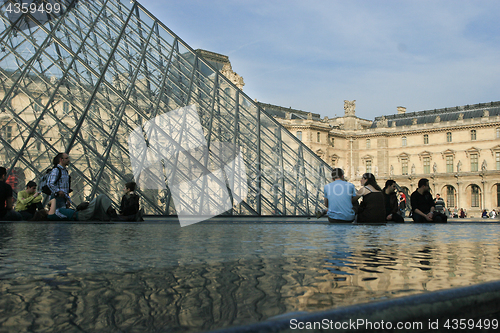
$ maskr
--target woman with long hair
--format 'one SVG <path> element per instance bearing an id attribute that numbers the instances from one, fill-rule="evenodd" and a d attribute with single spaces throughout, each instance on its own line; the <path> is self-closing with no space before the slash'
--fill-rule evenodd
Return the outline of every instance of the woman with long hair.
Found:
<path id="1" fill-rule="evenodd" d="M 398 199 L 396 193 L 396 182 L 390 179 L 386 181 L 385 186 L 382 191 L 384 197 L 386 216 L 386 220 L 394 222 L 403 223 L 405 218 L 398 214 L 399 210 L 398 203 Z"/>
<path id="2" fill-rule="evenodd" d="M 360 181 L 362 188 L 357 191 L 356 198 L 362 198 L 362 201 L 359 207 L 357 221 L 359 223 L 386 223 L 386 210 L 381 208 L 385 206 L 382 190 L 376 181 L 375 176 L 371 173 L 364 173 Z"/>

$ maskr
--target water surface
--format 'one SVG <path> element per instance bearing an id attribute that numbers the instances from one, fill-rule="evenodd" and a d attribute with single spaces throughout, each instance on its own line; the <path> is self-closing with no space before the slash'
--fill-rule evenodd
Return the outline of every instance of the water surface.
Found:
<path id="1" fill-rule="evenodd" d="M 500 275 L 500 225 L 483 223 L 437 225 L 431 224 L 350 225 L 257 223 L 237 224 L 197 224 L 183 228 L 171 223 L 115 224 L 50 224 L 21 223 L 0 225 L 0 332 L 196 332 L 228 326 L 252 323 L 291 311 L 315 311 L 496 280 Z"/>

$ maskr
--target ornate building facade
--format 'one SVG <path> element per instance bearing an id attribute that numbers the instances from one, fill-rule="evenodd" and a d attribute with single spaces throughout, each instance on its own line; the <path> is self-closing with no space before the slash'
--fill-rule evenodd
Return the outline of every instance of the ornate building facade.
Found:
<path id="1" fill-rule="evenodd" d="M 494 102 L 407 113 L 405 107 L 397 107 L 397 114 L 376 117 L 373 121 L 360 118 L 355 116 L 355 101 L 344 101 L 344 116 L 334 118 L 320 117 L 320 115 L 261 103 L 261 107 L 277 119 L 320 157 L 332 167 L 342 167 L 346 172 L 346 177 L 357 186 L 363 172 L 370 172 L 376 175 L 379 185 L 383 186 L 386 179 L 393 179 L 410 193 L 414 191 L 420 178 L 429 178 L 433 195 L 439 193 L 444 199 L 448 208 L 464 208 L 470 216 L 478 217 L 483 209 L 499 209 L 500 202 L 500 102 Z"/>

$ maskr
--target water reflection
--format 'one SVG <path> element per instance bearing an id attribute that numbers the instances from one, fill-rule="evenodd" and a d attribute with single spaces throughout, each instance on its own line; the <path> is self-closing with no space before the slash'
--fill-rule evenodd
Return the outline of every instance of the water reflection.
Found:
<path id="1" fill-rule="evenodd" d="M 249 224 L 200 225 L 184 228 L 168 224 L 120 224 L 86 225 L 52 224 L 2 224 L 0 228 L 0 321 L 0 331 L 128 332 L 195 332 L 227 326 L 251 323 L 291 311 L 313 311 L 348 305 L 494 280 L 499 276 L 500 266 L 498 238 L 500 229 L 497 225 L 424 226 L 412 225 L 365 226 Z"/>

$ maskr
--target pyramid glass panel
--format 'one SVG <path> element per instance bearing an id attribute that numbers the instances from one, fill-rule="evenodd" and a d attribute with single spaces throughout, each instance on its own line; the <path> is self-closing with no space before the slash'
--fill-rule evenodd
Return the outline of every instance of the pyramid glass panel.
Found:
<path id="1" fill-rule="evenodd" d="M 28 180 L 38 180 L 49 167 L 54 156 L 59 152 L 68 152 L 71 158 L 72 198 L 75 205 L 106 193 L 117 207 L 126 181 L 137 181 L 145 214 L 174 215 L 182 211 L 189 215 L 271 215 L 308 216 L 323 205 L 322 187 L 328 180 L 331 170 L 326 164 L 263 110 L 211 64 L 200 56 L 136 1 L 102 0 L 87 1 L 55 0 L 50 1 L 61 6 L 59 12 L 13 15 L 9 8 L 17 0 L 0 0 L 0 15 L 2 30 L 0 34 L 0 164 L 8 169 L 16 191 L 22 190 Z"/>

